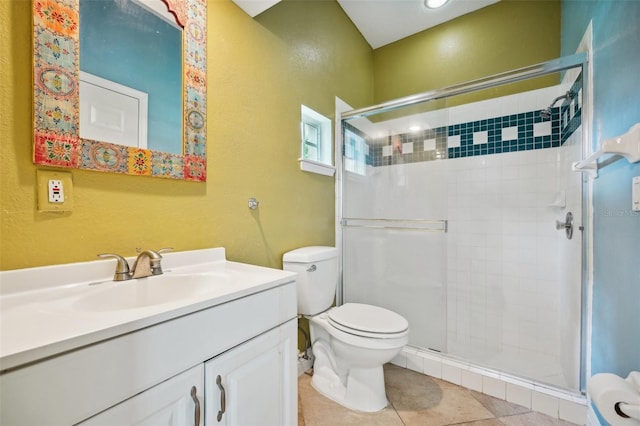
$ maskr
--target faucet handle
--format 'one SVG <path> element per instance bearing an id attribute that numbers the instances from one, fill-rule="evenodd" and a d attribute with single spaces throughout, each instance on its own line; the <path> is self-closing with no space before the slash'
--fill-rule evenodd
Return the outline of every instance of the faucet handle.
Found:
<path id="1" fill-rule="evenodd" d="M 125 258 L 117 254 L 111 253 L 104 253 L 96 255 L 101 258 L 114 258 L 117 260 L 116 269 L 114 276 L 114 281 L 123 281 L 127 280 L 131 278 L 130 273 L 129 265 Z"/>
<path id="2" fill-rule="evenodd" d="M 162 248 L 156 251 L 148 250 L 149 258 L 151 273 L 153 275 L 159 275 L 163 274 L 161 262 L 162 257 L 161 253 L 169 252 L 174 250 L 170 247 L 165 247 L 167 248 Z"/>

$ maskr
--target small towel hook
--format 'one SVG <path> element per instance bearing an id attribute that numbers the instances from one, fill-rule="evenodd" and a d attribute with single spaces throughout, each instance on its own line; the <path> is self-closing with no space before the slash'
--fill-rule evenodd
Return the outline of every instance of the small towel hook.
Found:
<path id="1" fill-rule="evenodd" d="M 260 203 L 256 198 L 252 197 L 248 199 L 248 207 L 252 210 L 256 210 L 259 206 Z"/>

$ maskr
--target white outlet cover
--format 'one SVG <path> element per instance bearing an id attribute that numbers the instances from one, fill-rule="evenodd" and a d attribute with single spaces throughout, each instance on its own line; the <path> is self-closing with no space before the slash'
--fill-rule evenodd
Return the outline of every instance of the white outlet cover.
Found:
<path id="1" fill-rule="evenodd" d="M 48 199 L 50 203 L 64 203 L 64 192 L 62 182 L 61 180 L 50 179 L 48 182 Z"/>
<path id="2" fill-rule="evenodd" d="M 638 212 L 640 212 L 640 176 L 637 176 L 633 178 L 632 183 L 632 210 Z"/>

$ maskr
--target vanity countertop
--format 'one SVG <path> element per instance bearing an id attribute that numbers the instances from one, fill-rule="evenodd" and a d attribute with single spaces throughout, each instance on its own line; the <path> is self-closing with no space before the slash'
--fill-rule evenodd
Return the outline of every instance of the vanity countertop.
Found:
<path id="1" fill-rule="evenodd" d="M 108 339 L 285 284 L 295 280 L 296 274 L 291 272 L 234 262 L 226 260 L 224 248 L 207 249 L 163 254 L 164 275 L 120 282 L 112 282 L 115 265 L 114 260 L 102 260 L 64 265 L 58 265 L 0 272 L 0 371 L 11 369 L 68 351 Z M 103 296 L 117 286 L 135 286 L 135 290 L 152 287 L 157 278 L 178 279 L 197 276 L 212 280 L 212 285 L 177 298 L 143 306 L 129 306 L 125 303 L 121 309 L 87 309 L 80 301 L 108 299 Z"/>

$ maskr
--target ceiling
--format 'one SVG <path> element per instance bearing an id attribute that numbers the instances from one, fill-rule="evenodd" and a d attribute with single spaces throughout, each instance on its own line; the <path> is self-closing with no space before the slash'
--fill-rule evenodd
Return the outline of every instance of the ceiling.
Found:
<path id="1" fill-rule="evenodd" d="M 466 14 L 498 2 L 498 0 L 451 0 L 439 9 L 430 9 L 424 6 L 424 0 L 337 0 L 340 5 L 370 45 L 375 49 Z"/>
<path id="2" fill-rule="evenodd" d="M 445 22 L 495 3 L 500 0 L 451 0 L 440 9 L 429 9 L 424 6 L 423 0 L 336 0 L 370 45 L 375 49 Z M 281 0 L 232 0 L 252 17 L 257 15 L 280 1 Z"/>

